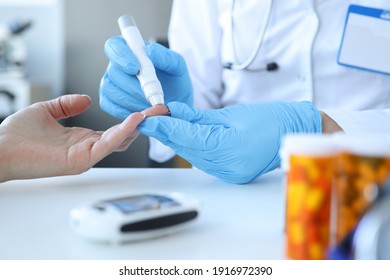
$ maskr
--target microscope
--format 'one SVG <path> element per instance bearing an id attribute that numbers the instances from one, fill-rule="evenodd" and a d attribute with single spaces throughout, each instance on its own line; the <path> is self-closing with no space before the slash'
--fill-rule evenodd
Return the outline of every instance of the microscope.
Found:
<path id="1" fill-rule="evenodd" d="M 31 27 L 31 21 L 23 21 L 18 20 L 4 23 L 0 23 L 0 123 L 8 116 L 29 105 L 30 97 L 30 87 L 26 75 L 25 66 L 27 59 L 27 46 L 22 34 Z"/>

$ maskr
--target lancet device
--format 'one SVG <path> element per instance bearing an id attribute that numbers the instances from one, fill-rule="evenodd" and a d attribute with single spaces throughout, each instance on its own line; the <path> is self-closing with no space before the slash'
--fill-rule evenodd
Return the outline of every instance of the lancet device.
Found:
<path id="1" fill-rule="evenodd" d="M 128 15 L 122 15 L 118 20 L 118 22 L 122 35 L 128 46 L 133 52 L 140 64 L 140 72 L 136 75 L 141 85 L 141 88 L 144 93 L 146 98 L 150 103 L 153 106 L 160 104 L 164 104 L 164 96 L 162 87 L 157 77 L 155 69 L 153 64 L 149 58 L 146 53 L 144 41 L 136 25 L 133 17 Z"/>

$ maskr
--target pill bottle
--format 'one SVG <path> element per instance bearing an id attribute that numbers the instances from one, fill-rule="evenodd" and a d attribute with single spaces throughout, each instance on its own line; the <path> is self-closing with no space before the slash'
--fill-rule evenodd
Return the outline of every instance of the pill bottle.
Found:
<path id="1" fill-rule="evenodd" d="M 286 212 L 285 210 L 286 244 L 285 249 L 287 258 L 292 259 L 310 260 L 315 259 L 325 259 L 330 246 L 331 236 L 331 209 L 333 177 L 335 165 L 335 160 L 338 153 L 338 147 L 335 145 L 333 137 L 328 135 L 312 134 L 303 135 L 299 134 L 297 135 L 289 135 L 284 138 L 280 153 L 282 160 L 282 167 L 286 172 Z"/>
<path id="2" fill-rule="evenodd" d="M 356 228 L 357 224 L 370 207 L 375 199 L 379 190 L 384 184 L 390 174 L 390 135 L 386 134 L 373 134 L 367 135 L 349 134 L 339 135 L 337 141 L 342 151 L 338 157 L 336 164 L 334 183 L 335 187 L 336 220 L 336 243 L 339 244 Z"/>

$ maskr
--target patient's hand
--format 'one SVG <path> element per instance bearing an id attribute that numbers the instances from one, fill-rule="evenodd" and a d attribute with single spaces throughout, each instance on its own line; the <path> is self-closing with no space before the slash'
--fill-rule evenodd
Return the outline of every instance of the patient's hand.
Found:
<path id="1" fill-rule="evenodd" d="M 160 104 L 153 107 L 148 108 L 141 112 L 145 115 L 145 117 L 159 116 L 170 115 L 170 113 L 168 107 L 165 105 Z"/>
<path id="2" fill-rule="evenodd" d="M 78 127 L 65 127 L 58 123 L 58 120 L 77 115 L 85 111 L 91 103 L 90 97 L 83 95 L 65 95 L 53 100 L 34 104 L 8 117 L 0 126 L 0 182 L 15 179 L 24 179 L 81 173 L 89 169 L 99 161 L 112 152 L 125 150 L 140 133 L 135 128 L 144 120 L 144 115 L 140 113 L 135 113 L 131 115 L 120 124 L 114 126 L 105 131 L 99 131 Z M 160 113 L 159 109 L 154 109 L 150 112 Z"/>

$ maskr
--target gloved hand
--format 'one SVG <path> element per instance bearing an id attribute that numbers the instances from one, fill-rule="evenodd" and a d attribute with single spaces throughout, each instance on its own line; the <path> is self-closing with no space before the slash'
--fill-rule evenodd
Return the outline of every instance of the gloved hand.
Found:
<path id="1" fill-rule="evenodd" d="M 319 112 L 310 102 L 279 102 L 245 105 L 237 105 L 215 110 L 200 110 L 175 101 L 168 104 L 172 117 L 162 116 L 147 118 L 138 127 L 141 133 L 155 138 L 171 148 L 179 155 L 196 167 L 227 182 L 236 183 L 246 183 L 267 172 L 274 169 L 280 165 L 279 150 L 281 139 L 286 133 L 318 133 L 322 132 L 321 117 Z"/>
<path id="2" fill-rule="evenodd" d="M 116 118 L 123 119 L 132 113 L 141 111 L 151 106 L 145 97 L 141 89 L 140 84 L 135 75 L 139 72 L 139 63 L 129 47 L 126 44 L 122 37 L 113 37 L 106 42 L 105 47 L 105 52 L 108 57 L 110 62 L 100 84 L 100 107 L 105 111 Z M 185 62 L 182 56 L 156 43 L 152 43 L 146 45 L 146 50 L 148 55 L 155 66 L 157 76 L 163 87 L 165 103 L 172 101 L 179 101 L 192 106 L 193 100 L 192 86 Z"/>

